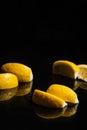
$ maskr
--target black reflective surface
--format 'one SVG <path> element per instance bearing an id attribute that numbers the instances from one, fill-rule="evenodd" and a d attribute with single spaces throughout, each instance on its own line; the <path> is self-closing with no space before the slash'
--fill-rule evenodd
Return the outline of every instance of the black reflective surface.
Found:
<path id="1" fill-rule="evenodd" d="M 7 129 L 15 130 L 21 129 L 19 130 L 38 129 L 56 129 L 54 130 L 61 129 L 70 129 L 70 130 L 74 129 L 87 128 L 86 118 L 87 116 L 87 83 L 80 81 L 76 81 L 62 77 L 63 76 L 56 76 L 52 74 L 52 64 L 55 60 L 64 59 L 70 60 L 76 63 L 77 64 L 83 63 L 87 64 L 86 56 L 84 53 L 84 49 L 80 47 L 79 46 L 79 51 L 78 49 L 73 47 L 73 43 L 71 46 L 66 45 L 65 46 L 63 42 L 59 42 L 61 46 L 56 46 L 56 44 L 48 45 L 48 47 L 46 42 L 40 43 L 42 42 L 37 42 L 41 44 L 39 45 L 36 43 L 29 44 L 17 45 L 18 44 L 9 45 L 0 49 L 0 67 L 3 63 L 8 62 L 12 62 L 14 61 L 23 63 L 31 67 L 34 75 L 34 78 L 32 82 L 28 84 L 20 84 L 20 88 L 17 88 L 17 90 L 0 91 L 0 125 L 3 129 L 7 126 Z M 66 85 L 73 89 L 78 94 L 79 104 L 74 106 L 65 108 L 61 110 L 60 109 L 54 110 L 44 108 L 36 106 L 32 103 L 31 99 L 33 90 L 36 88 L 40 89 L 45 91 L 51 83 L 57 83 Z M 10 94 L 11 92 L 11 96 L 7 97 L 6 96 Z M 79 52 L 83 51 L 83 54 Z M 13 49 L 12 47 L 14 45 Z"/>

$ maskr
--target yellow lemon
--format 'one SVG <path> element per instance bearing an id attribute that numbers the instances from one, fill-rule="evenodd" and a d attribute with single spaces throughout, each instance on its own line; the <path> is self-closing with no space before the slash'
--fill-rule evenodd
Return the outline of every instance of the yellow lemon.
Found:
<path id="1" fill-rule="evenodd" d="M 62 108 L 66 106 L 67 104 L 64 100 L 58 97 L 46 92 L 41 90 L 35 89 L 32 96 L 32 101 L 36 104 L 44 107 L 53 108 Z"/>
<path id="2" fill-rule="evenodd" d="M 18 86 L 18 80 L 17 76 L 11 73 L 1 73 L 0 76 L 0 89 L 7 89 L 14 88 Z"/>
<path id="3" fill-rule="evenodd" d="M 16 95 L 17 89 L 19 87 L 15 87 L 15 88 L 6 89 L 2 90 L 0 90 L 0 101 L 6 101 L 11 99 Z"/>
<path id="4" fill-rule="evenodd" d="M 87 65 L 85 64 L 78 64 L 80 65 L 76 65 L 80 68 L 80 70 L 78 74 L 78 79 L 80 79 L 87 82 Z"/>
<path id="5" fill-rule="evenodd" d="M 53 84 L 48 87 L 47 92 L 56 96 L 64 100 L 65 102 L 73 104 L 79 103 L 78 97 L 75 91 L 68 87 L 64 85 L 57 84 Z"/>
<path id="6" fill-rule="evenodd" d="M 21 82 L 29 82 L 33 80 L 33 76 L 32 69 L 29 67 L 21 63 L 17 63 L 13 62 L 15 63 L 6 63 L 1 66 L 2 73 L 3 72 L 9 72 L 14 74 L 18 77 L 18 81 Z"/>
<path id="7" fill-rule="evenodd" d="M 79 67 L 74 63 L 70 61 L 66 60 L 58 60 L 54 62 L 53 65 L 52 70 L 53 74 L 61 75 L 64 76 L 74 79 L 76 79 L 79 71 Z"/>

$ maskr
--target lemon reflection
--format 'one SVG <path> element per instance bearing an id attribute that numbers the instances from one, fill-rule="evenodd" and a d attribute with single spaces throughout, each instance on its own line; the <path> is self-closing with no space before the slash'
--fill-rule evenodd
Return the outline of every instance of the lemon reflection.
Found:
<path id="1" fill-rule="evenodd" d="M 78 87 L 82 89 L 87 90 L 87 82 L 81 81 L 80 80 L 78 81 L 77 82 Z"/>
<path id="2" fill-rule="evenodd" d="M 61 115 L 64 117 L 69 117 L 75 115 L 77 111 L 78 105 L 78 104 L 75 105 L 66 107 L 65 112 Z"/>
<path id="3" fill-rule="evenodd" d="M 26 83 L 20 83 L 18 87 L 18 92 L 17 90 L 16 96 L 23 96 L 31 92 L 32 87 L 33 83 L 33 81 Z"/>
<path id="4" fill-rule="evenodd" d="M 51 109 L 45 108 L 38 106 L 34 106 L 35 114 L 39 117 L 45 119 L 54 119 L 62 117 L 69 117 L 75 115 L 77 111 L 78 105 L 77 103 L 76 105 L 70 106 L 72 107 L 68 106 L 61 109 L 58 109 L 54 110 L 56 109 Z"/>
<path id="5" fill-rule="evenodd" d="M 15 96 L 17 92 L 18 87 L 16 87 L 14 88 L 8 89 L 0 90 L 0 101 L 4 101 L 9 100 Z"/>
<path id="6" fill-rule="evenodd" d="M 65 110 L 65 108 L 59 109 L 51 109 L 45 108 L 38 106 L 34 106 L 35 114 L 39 117 L 45 119 L 55 119 L 61 117 Z"/>
<path id="7" fill-rule="evenodd" d="M 75 90 L 79 87 L 78 82 L 77 80 L 71 79 L 64 76 L 52 74 L 54 75 L 52 75 L 53 79 L 53 83 L 55 83 L 65 85 L 73 89 L 74 90 Z"/>

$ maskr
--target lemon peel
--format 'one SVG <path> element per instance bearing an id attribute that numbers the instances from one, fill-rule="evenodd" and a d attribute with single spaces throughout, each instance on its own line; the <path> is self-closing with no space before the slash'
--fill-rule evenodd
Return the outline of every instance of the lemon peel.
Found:
<path id="1" fill-rule="evenodd" d="M 17 76 L 11 73 L 1 73 L 0 76 L 0 89 L 7 89 L 14 88 L 18 86 L 18 80 Z"/>
<path id="2" fill-rule="evenodd" d="M 21 82 L 29 82 L 33 80 L 33 73 L 31 68 L 26 65 L 25 65 L 21 63 L 11 62 L 13 63 L 10 62 L 8 63 L 4 63 L 1 67 L 1 71 L 3 72 L 7 72 L 15 74 L 18 78 L 18 81 Z"/>
<path id="3" fill-rule="evenodd" d="M 64 101 L 68 103 L 75 104 L 79 103 L 78 96 L 75 91 L 70 88 L 67 86 L 59 84 L 51 84 L 47 89 L 47 93 L 53 94 L 54 95 L 64 100 Z"/>
<path id="4" fill-rule="evenodd" d="M 66 60 L 56 60 L 58 61 L 54 61 L 52 68 L 52 73 L 55 74 L 65 76 L 69 78 L 76 79 L 78 75 L 79 69 L 79 68 L 74 62 Z"/>
<path id="5" fill-rule="evenodd" d="M 32 97 L 32 102 L 33 102 L 38 105 L 49 108 L 64 108 L 67 104 L 64 100 L 51 94 L 44 91 L 38 89 L 34 89 L 34 91 Z"/>

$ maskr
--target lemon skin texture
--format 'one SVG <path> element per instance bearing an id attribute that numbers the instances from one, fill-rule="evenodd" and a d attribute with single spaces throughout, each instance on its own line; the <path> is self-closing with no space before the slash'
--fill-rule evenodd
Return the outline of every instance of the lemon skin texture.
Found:
<path id="1" fill-rule="evenodd" d="M 74 63 L 70 61 L 66 60 L 56 60 L 58 61 L 54 61 L 52 68 L 52 72 L 53 74 L 65 76 L 69 78 L 76 79 L 78 75 L 79 70 L 80 70 L 78 66 Z"/>
<path id="2" fill-rule="evenodd" d="M 57 97 L 51 94 L 41 90 L 35 89 L 32 96 L 32 101 L 36 104 L 44 107 L 51 108 L 64 108 L 67 104 L 65 101 L 60 98 Z"/>
<path id="3" fill-rule="evenodd" d="M 67 86 L 59 84 L 52 84 L 48 87 L 47 92 L 56 96 L 62 99 L 66 102 L 68 103 L 75 104 L 79 103 L 78 96 L 75 91 Z"/>
<path id="4" fill-rule="evenodd" d="M 21 82 L 29 82 L 33 80 L 33 76 L 32 69 L 29 67 L 21 63 L 6 63 L 2 65 L 1 68 L 2 72 L 9 72 L 14 74 L 18 77 L 18 81 Z"/>
<path id="5" fill-rule="evenodd" d="M 17 76 L 11 73 L 1 73 L 0 76 L 0 89 L 7 89 L 14 88 L 18 86 L 18 80 Z"/>

